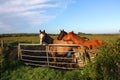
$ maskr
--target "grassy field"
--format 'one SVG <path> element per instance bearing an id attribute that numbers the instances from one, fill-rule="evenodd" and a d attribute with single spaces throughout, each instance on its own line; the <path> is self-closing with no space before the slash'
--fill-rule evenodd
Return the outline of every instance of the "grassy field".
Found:
<path id="1" fill-rule="evenodd" d="M 60 70 L 49 68 L 34 67 L 28 66 L 23 65 L 20 61 L 15 58 L 11 59 L 8 59 L 10 54 L 14 54 L 12 53 L 11 53 L 13 49 L 12 49 L 13 47 L 11 46 L 17 46 L 18 43 L 26 42 L 27 43 L 39 43 L 39 37 L 37 36 L 29 36 L 5 37 L 1 37 L 0 40 L 3 40 L 5 45 L 4 44 L 3 49 L 1 46 L 0 48 L 0 73 L 2 73 L 0 76 L 0 80 L 120 80 L 120 45 L 120 41 L 117 41 L 118 37 L 119 39 L 118 35 L 80 35 L 83 36 L 87 37 L 90 39 L 101 39 L 108 43 L 107 45 L 102 48 L 100 48 L 100 51 L 97 57 L 96 58 L 95 62 L 90 63 L 81 70 L 76 70 L 68 71 Z M 51 36 L 55 39 L 56 39 L 57 36 Z"/>
<path id="2" fill-rule="evenodd" d="M 35 43 L 39 43 L 39 36 L 20 36 L 18 37 L 1 37 L 0 40 L 6 41 L 5 42 L 5 43 L 18 42 L 28 42 Z M 114 35 L 116 34 L 111 35 L 113 34 L 109 35 L 104 35 L 100 34 L 102 35 L 79 35 L 82 36 L 86 37 L 92 40 L 93 39 L 101 39 L 105 41 L 114 41 L 119 38 L 119 35 L 118 34 Z M 58 36 L 52 36 L 51 34 L 51 37 L 54 37 L 52 38 L 57 39 L 56 37 Z"/>

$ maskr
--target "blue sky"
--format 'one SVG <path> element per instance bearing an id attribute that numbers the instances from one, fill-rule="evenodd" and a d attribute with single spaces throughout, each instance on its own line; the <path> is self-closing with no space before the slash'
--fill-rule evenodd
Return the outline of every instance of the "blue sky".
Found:
<path id="1" fill-rule="evenodd" d="M 120 29 L 120 0 L 0 0 L 0 34 L 5 33 L 39 33 L 39 30 L 46 30 L 47 33 L 59 33 L 59 29 L 63 29 L 68 32 L 70 31 L 74 31 L 75 33 L 79 32 L 90 33 L 118 33 L 118 32 Z"/>

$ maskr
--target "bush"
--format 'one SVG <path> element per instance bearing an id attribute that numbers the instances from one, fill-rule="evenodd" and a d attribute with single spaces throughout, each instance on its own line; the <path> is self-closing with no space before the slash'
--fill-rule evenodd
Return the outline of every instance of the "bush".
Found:
<path id="1" fill-rule="evenodd" d="M 4 54 L 1 59 L 3 59 L 3 67 L 1 69 L 2 73 L 1 78 L 1 80 L 120 80 L 119 75 L 120 77 L 120 41 L 115 41 L 117 42 L 112 42 L 107 45 L 103 46 L 105 47 L 100 48 L 99 52 L 95 60 L 95 62 L 92 62 L 85 66 L 83 69 L 79 70 L 66 71 L 53 69 L 49 68 L 44 68 L 38 67 L 34 68 L 29 66 L 25 66 L 18 61 L 16 60 L 7 60 L 8 55 L 6 54 L 9 54 L 9 47 L 4 48 L 3 52 Z"/>
<path id="2" fill-rule="evenodd" d="M 101 48 L 99 53 L 98 54 L 97 58 L 96 56 L 96 61 L 94 66 L 96 66 L 96 73 L 98 74 L 97 78 L 102 78 L 104 80 L 118 80 L 119 76 L 119 72 L 118 72 L 120 69 L 120 67 L 118 65 L 120 58 L 120 52 L 119 51 L 120 47 L 119 49 L 120 45 L 117 43 L 112 43 L 111 41 L 111 45 L 109 42 L 109 45 L 107 45 Z"/>

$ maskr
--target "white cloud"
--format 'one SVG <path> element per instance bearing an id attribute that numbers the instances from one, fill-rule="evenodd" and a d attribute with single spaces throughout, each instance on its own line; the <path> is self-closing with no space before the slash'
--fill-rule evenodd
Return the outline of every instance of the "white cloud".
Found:
<path id="1" fill-rule="evenodd" d="M 13 3 L 14 0 L 12 0 L 12 1 L 8 3 L 8 2 L 5 4 L 0 6 L 0 11 L 5 12 L 18 12 L 31 10 L 38 9 L 52 8 L 56 8 L 60 6 L 61 5 L 55 4 L 45 3 L 37 4 L 33 4 L 27 5 L 29 4 L 24 4 L 25 1 L 20 1 L 22 2 L 18 4 L 18 3 L 16 2 L 20 0 L 15 0 L 17 1 Z M 33 1 L 28 1 L 31 2 Z M 25 0 L 27 1 L 29 0 Z M 39 0 L 39 1 L 40 1 L 41 0 Z M 37 0 L 37 2 L 38 2 L 38 1 Z"/>
<path id="2" fill-rule="evenodd" d="M 6 32 L 9 27 L 7 26 L 12 26 L 11 29 L 13 29 L 13 30 L 21 27 L 21 30 L 23 27 L 23 29 L 29 26 L 30 29 L 31 26 L 35 26 L 45 23 L 50 20 L 56 17 L 56 15 L 60 13 L 60 11 L 61 11 L 68 6 L 68 4 L 72 2 L 74 0 L 5 0 L 1 0 L 0 3 L 0 16 L 3 16 L 0 19 L 1 22 L 0 23 L 2 26 L 1 28 L 0 26 L 0 32 L 4 32 L 6 28 Z M 22 28 L 21 26 L 22 24 Z M 50 14 L 51 13 L 53 14 Z"/>

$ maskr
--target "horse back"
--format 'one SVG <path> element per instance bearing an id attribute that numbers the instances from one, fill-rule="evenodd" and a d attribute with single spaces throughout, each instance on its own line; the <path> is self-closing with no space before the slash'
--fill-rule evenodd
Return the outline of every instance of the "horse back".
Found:
<path id="1" fill-rule="evenodd" d="M 64 46 L 60 45 L 62 46 L 54 46 L 54 50 L 56 50 L 57 54 L 61 55 L 66 54 L 66 52 L 70 51 L 72 48 L 73 47 L 66 46 L 68 47 Z M 55 40 L 54 39 L 53 44 L 73 44 L 73 42 L 71 41 L 67 41 L 59 40 Z"/>
<path id="2" fill-rule="evenodd" d="M 73 42 L 72 41 L 68 41 L 60 40 L 55 40 L 54 39 L 53 44 L 73 44 Z"/>
<path id="3" fill-rule="evenodd" d="M 103 43 L 103 41 L 99 39 L 95 39 L 97 40 L 88 40 L 84 42 L 84 45 L 88 47 L 90 50 L 91 48 L 92 46 L 92 50 L 94 48 L 99 48 Z"/>
<path id="4" fill-rule="evenodd" d="M 82 37 L 75 34 L 75 35 L 72 36 L 72 41 L 76 44 L 81 44 L 85 41 Z"/>

